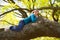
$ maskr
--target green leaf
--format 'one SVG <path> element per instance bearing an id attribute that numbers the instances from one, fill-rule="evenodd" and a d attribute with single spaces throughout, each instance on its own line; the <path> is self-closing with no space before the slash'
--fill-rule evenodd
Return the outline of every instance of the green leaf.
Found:
<path id="1" fill-rule="evenodd" d="M 56 0 L 54 1 L 60 2 L 60 0 Z"/>

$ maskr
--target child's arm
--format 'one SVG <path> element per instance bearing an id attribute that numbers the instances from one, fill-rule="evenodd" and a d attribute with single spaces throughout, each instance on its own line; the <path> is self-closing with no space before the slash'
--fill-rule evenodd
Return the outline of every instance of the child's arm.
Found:
<path id="1" fill-rule="evenodd" d="M 31 17 L 29 16 L 23 19 L 25 24 L 25 25 L 31 22 Z"/>
<path id="2" fill-rule="evenodd" d="M 31 22 L 36 22 L 37 18 L 32 12 L 31 17 Z"/>

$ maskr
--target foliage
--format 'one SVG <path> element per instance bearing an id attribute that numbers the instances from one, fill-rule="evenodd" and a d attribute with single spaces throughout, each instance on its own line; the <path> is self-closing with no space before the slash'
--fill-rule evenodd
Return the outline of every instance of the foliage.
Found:
<path id="1" fill-rule="evenodd" d="M 49 19 L 49 20 L 53 21 L 52 14 L 52 10 L 48 9 L 50 10 L 42 10 L 40 13 L 43 17 Z"/>
<path id="2" fill-rule="evenodd" d="M 17 25 L 19 20 L 15 17 L 17 16 L 14 16 L 14 12 L 10 12 L 10 13 L 5 15 L 2 19 L 3 20 L 5 20 L 13 24 Z"/>
<path id="3" fill-rule="evenodd" d="M 41 7 L 49 7 L 50 6 L 50 3 L 49 2 L 50 2 L 50 0 L 45 0 L 45 1 L 44 0 L 18 0 L 19 2 L 22 2 L 22 5 L 26 6 L 26 9 L 32 10 L 31 9 L 37 9 L 37 8 L 39 9 L 39 8 L 41 8 Z M 13 15 L 16 13 L 13 11 L 8 13 L 9 13 L 4 15 L 4 17 L 2 18 L 2 20 L 5 20 L 8 21 L 9 23 L 15 24 L 15 25 L 18 24 L 19 20 L 16 19 L 16 16 Z M 2 15 L 4 12 L 8 12 L 9 10 L 12 10 L 12 9 L 17 9 L 17 8 L 20 8 L 19 5 L 18 5 L 11 0 L 8 0 L 8 2 L 9 4 L 8 5 L 4 5 L 1 9 L 0 11 L 2 12 Z M 48 10 L 40 10 L 41 12 L 40 12 L 40 15 L 41 15 L 46 18 L 53 21 L 52 12 L 54 11 L 49 9 Z M 59 20 L 57 21 L 60 22 L 60 10 L 57 10 L 56 13 L 54 13 L 54 17 L 55 17 L 55 19 L 57 19 L 57 16 Z M 60 7 L 60 1 L 59 0 L 55 0 L 55 2 L 54 5 L 53 5 L 54 7 Z M 5 24 L 5 22 L 1 24 Z M 7 17 L 9 17 L 7 18 Z M 29 11 L 28 11 L 29 12 Z M 18 14 L 18 13 L 17 13 Z M 10 17 L 11 16 L 11 17 Z M 6 24 L 7 24 L 7 23 Z"/>
<path id="4" fill-rule="evenodd" d="M 48 6 L 49 4 L 49 0 L 44 0 L 46 1 L 42 0 L 21 0 L 21 3 L 22 1 L 24 5 L 29 9 L 33 9 L 33 6 L 35 8 L 39 8 L 44 6 Z"/>
<path id="5" fill-rule="evenodd" d="M 50 37 L 39 37 L 35 38 L 30 40 L 60 40 L 60 38 Z"/>
<path id="6" fill-rule="evenodd" d="M 35 8 L 36 7 L 39 8 L 43 6 L 47 6 L 48 2 L 48 0 L 44 1 L 44 0 L 39 1 L 41 0 L 28 0 L 30 1 L 26 0 L 21 0 L 21 3 L 22 1 L 24 6 L 25 5 L 27 9 L 33 9 L 33 4 Z M 9 0 L 8 0 L 9 4 L 8 5 L 4 5 L 1 9 L 2 14 L 3 13 L 15 8 L 19 8 L 20 7 L 16 4 L 11 2 L 13 1 Z M 11 12 L 7 14 L 1 19 L 4 20 L 5 20 L 11 23 L 16 24 L 16 22 L 17 20 L 13 18 L 17 18 L 13 16 L 14 12 Z M 13 19 L 16 21 L 12 21 Z M 38 5 L 37 6 L 37 4 L 38 4 Z M 11 17 L 10 18 L 10 16 L 11 16 Z M 7 19 L 7 17 L 8 17 L 8 18 Z M 20 0 L 19 0 L 19 1 L 20 1 Z M 11 21 L 10 21 L 10 20 L 11 20 Z"/>
<path id="7" fill-rule="evenodd" d="M 23 3 L 21 4 L 26 6 L 26 9 L 30 9 L 29 10 L 33 9 L 37 9 L 38 7 L 38 9 L 42 7 L 50 7 L 51 6 L 49 2 L 51 1 L 47 0 L 17 0 Z M 14 17 L 15 12 L 13 10 L 11 13 L 10 11 L 7 15 L 6 13 L 2 19 L 2 20 L 6 20 L 4 21 L 2 21 L 0 22 L 1 26 L 3 23 L 3 27 L 4 25 L 8 25 L 9 24 L 7 22 L 14 24 L 15 25 L 17 25 L 20 20 L 17 19 L 15 15 Z M 15 8 L 15 9 L 20 8 L 16 3 L 14 3 L 10 0 L 8 0 L 9 4 L 8 5 L 4 5 L 1 9 L 0 12 L 1 10 L 2 14 L 5 12 L 6 12 Z M 49 10 L 39 10 L 41 15 L 46 18 L 52 21 L 53 21 L 52 14 L 53 10 L 47 9 Z M 36 38 L 31 40 L 60 40 L 59 38 L 46 37 L 40 37 Z M 55 14 L 54 12 L 55 15 L 54 16 L 56 19 L 58 17 L 59 18 L 58 22 L 60 22 L 60 10 L 57 10 Z M 60 7 L 60 0 L 55 0 L 55 4 L 52 5 L 55 7 Z M 29 12 L 29 11 L 28 10 L 28 12 Z M 5 21 L 6 21 L 8 21 L 6 22 Z"/>
<path id="8" fill-rule="evenodd" d="M 1 8 L 2 13 L 3 13 L 14 8 L 19 8 L 16 4 L 10 3 L 12 4 L 4 5 L 5 6 Z"/>
<path id="9" fill-rule="evenodd" d="M 54 1 L 60 2 L 60 0 L 56 0 Z"/>

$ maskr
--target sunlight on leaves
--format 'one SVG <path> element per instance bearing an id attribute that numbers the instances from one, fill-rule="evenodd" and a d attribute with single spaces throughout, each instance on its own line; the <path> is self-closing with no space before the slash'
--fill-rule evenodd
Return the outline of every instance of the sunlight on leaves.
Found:
<path id="1" fill-rule="evenodd" d="M 10 13 L 5 15 L 2 19 L 3 20 L 5 20 L 13 24 L 17 25 L 19 21 L 18 19 L 15 19 L 17 18 L 13 15 L 14 13 L 15 12 L 10 12 Z"/>
<path id="2" fill-rule="evenodd" d="M 30 40 L 60 40 L 60 38 L 50 37 L 39 37 L 35 38 Z"/>

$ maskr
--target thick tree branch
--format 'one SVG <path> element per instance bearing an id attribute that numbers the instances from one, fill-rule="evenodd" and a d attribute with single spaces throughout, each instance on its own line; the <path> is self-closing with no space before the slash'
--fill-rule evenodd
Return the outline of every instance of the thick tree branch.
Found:
<path id="1" fill-rule="evenodd" d="M 27 10 L 29 9 L 25 9 L 21 8 L 24 10 L 26 10 L 30 12 L 33 10 L 41 10 L 48 9 L 55 10 L 53 9 L 60 10 L 60 7 L 40 7 L 42 8 L 35 9 Z"/>
<path id="2" fill-rule="evenodd" d="M 1 32 L 0 33 L 0 40 L 4 40 L 6 39 L 9 40 L 7 39 L 12 40 L 28 40 L 32 38 L 44 36 L 55 37 L 56 37 L 60 38 L 60 24 L 55 22 L 50 21 L 47 19 L 45 19 L 41 17 L 39 17 L 39 19 L 34 23 L 30 23 L 24 26 L 24 28 L 19 32 L 14 31 L 10 31 L 4 32 L 5 31 Z"/>

